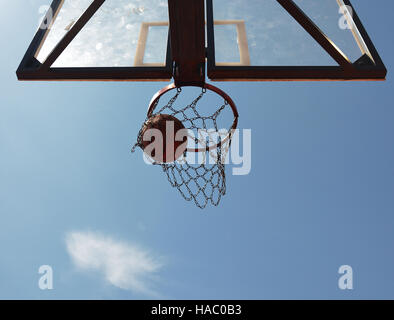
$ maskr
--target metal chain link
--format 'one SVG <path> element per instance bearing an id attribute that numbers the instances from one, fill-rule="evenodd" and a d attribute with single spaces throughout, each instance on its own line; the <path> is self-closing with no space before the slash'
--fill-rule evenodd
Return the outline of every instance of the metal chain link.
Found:
<path id="1" fill-rule="evenodd" d="M 186 154 L 180 159 L 171 163 L 157 163 L 153 162 L 154 165 L 160 165 L 165 173 L 171 186 L 178 189 L 184 199 L 188 201 L 194 201 L 197 207 L 202 209 L 206 207 L 209 202 L 216 207 L 219 204 L 222 197 L 226 192 L 226 186 L 225 167 L 224 162 L 230 145 L 231 137 L 224 145 L 219 134 L 219 143 L 216 149 L 209 152 L 210 156 L 215 160 L 213 164 L 208 164 L 206 160 L 207 155 L 205 152 L 203 162 L 199 164 L 190 164 L 186 159 Z M 217 119 L 220 114 L 228 105 L 226 100 L 211 116 L 203 116 L 198 112 L 197 107 L 198 103 L 207 91 L 203 89 L 200 95 L 195 98 L 192 103 L 180 109 L 175 108 L 174 104 L 182 91 L 179 87 L 176 94 L 161 108 L 156 113 L 155 110 L 159 103 L 158 100 L 153 109 L 151 116 L 146 118 L 138 134 L 136 143 L 131 150 L 133 153 L 137 147 L 142 147 L 142 136 L 144 127 L 151 117 L 165 113 L 176 117 L 182 122 L 186 129 L 193 130 L 205 129 L 208 134 L 209 143 L 216 143 L 208 129 L 213 129 L 217 134 L 219 131 L 217 123 Z M 195 137 L 195 144 L 207 145 L 201 136 L 199 140 L 198 133 Z M 209 128 L 208 121 L 211 121 L 213 128 Z M 185 112 L 190 112 L 192 116 L 188 116 Z M 200 126 L 195 122 L 200 121 Z"/>

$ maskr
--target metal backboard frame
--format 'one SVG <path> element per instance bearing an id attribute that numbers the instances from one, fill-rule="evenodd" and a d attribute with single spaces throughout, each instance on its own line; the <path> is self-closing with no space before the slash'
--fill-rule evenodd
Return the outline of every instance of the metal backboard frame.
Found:
<path id="1" fill-rule="evenodd" d="M 17 76 L 19 80 L 75 80 L 98 81 L 164 81 L 174 78 L 176 85 L 201 85 L 205 83 L 206 77 L 214 81 L 288 81 L 353 80 L 385 80 L 387 71 L 378 53 L 349 0 L 337 0 L 338 4 L 349 6 L 353 9 L 352 17 L 347 17 L 355 25 L 353 35 L 363 55 L 360 59 L 352 63 L 302 10 L 297 6 L 293 0 L 276 0 L 311 37 L 337 62 L 338 66 L 259 66 L 247 65 L 249 61 L 247 47 L 245 26 L 242 20 L 231 22 L 237 25 L 238 40 L 241 59 L 240 63 L 215 63 L 215 45 L 213 0 L 168 0 L 169 18 L 169 31 L 165 65 L 149 64 L 143 63 L 143 55 L 149 22 L 142 27 L 140 38 L 142 42 L 135 60 L 138 66 L 133 66 L 132 60 L 129 67 L 52 67 L 52 65 L 93 16 L 106 0 L 94 0 L 78 20 L 70 24 L 68 31 L 42 63 L 36 59 L 38 53 L 50 30 L 49 28 L 39 28 L 17 70 Z M 53 13 L 52 24 L 65 0 L 53 0 L 50 9 Z M 48 25 L 48 16 L 42 21 L 42 26 Z M 205 21 L 207 32 L 207 47 L 205 47 Z M 230 23 L 224 21 L 215 23 Z"/>
<path id="2" fill-rule="evenodd" d="M 17 70 L 17 76 L 19 80 L 43 80 L 47 81 L 54 80 L 74 81 L 72 80 L 101 81 L 163 81 L 172 79 L 172 66 L 170 44 L 169 38 L 168 40 L 165 66 L 155 66 L 149 65 L 133 67 L 80 67 L 54 68 L 52 65 L 102 5 L 106 0 L 94 0 L 87 9 L 73 25 L 52 51 L 43 63 L 39 62 L 36 57 L 51 28 L 43 26 L 51 25 L 55 19 L 59 11 L 63 4 L 64 0 L 53 0 L 49 12 L 53 12 L 52 21 L 48 23 L 49 16 L 47 14 L 31 43 Z"/>
<path id="3" fill-rule="evenodd" d="M 353 17 L 346 16 L 346 18 L 354 21 L 355 29 L 353 29 L 353 34 L 364 56 L 353 63 L 347 59 L 335 45 L 313 21 L 297 6 L 293 0 L 276 0 L 320 45 L 338 64 L 338 66 L 223 66 L 215 63 L 215 46 L 214 23 L 213 0 L 207 0 L 207 26 L 208 30 L 207 34 L 208 38 L 208 78 L 214 81 L 313 81 L 336 80 L 385 80 L 387 71 L 378 53 L 360 20 L 354 8 L 349 0 L 337 0 L 339 5 L 348 6 L 353 9 Z"/>

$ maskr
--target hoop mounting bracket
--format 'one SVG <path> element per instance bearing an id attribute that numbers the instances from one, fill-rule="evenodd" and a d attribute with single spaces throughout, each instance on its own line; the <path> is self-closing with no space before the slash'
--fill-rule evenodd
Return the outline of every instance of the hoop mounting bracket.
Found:
<path id="1" fill-rule="evenodd" d="M 201 86 L 205 83 L 205 62 L 206 58 L 205 47 L 205 11 L 204 0 L 169 0 L 169 11 L 171 46 L 172 59 L 174 64 L 174 71 L 173 75 L 176 86 L 192 85 Z"/>

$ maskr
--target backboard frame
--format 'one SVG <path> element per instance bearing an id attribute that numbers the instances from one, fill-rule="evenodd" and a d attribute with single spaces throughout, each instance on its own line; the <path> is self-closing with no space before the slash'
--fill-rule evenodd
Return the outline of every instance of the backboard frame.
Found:
<path id="1" fill-rule="evenodd" d="M 123 67 L 52 67 L 53 64 L 106 0 L 92 0 L 91 4 L 76 22 L 70 25 L 70 28 L 43 63 L 35 58 L 50 30 L 43 25 L 48 24 L 48 14 L 43 20 L 20 64 L 17 71 L 18 80 L 37 80 L 48 81 L 52 80 L 75 81 L 168 81 L 174 78 L 175 83 L 179 85 L 201 85 L 206 82 L 206 77 L 213 81 L 291 81 L 358 80 L 385 80 L 387 71 L 376 49 L 361 22 L 356 11 L 349 0 L 335 0 L 340 4 L 352 7 L 352 20 L 357 28 L 353 35 L 359 46 L 363 55 L 356 61 L 352 63 L 302 10 L 297 6 L 293 0 L 276 0 L 312 37 L 338 64 L 337 66 L 264 66 L 244 65 L 236 63 L 216 64 L 215 57 L 215 46 L 213 0 L 192 0 L 188 1 L 174 0 L 168 0 L 169 7 L 169 32 L 167 42 L 166 58 L 163 66 L 141 63 L 137 66 Z M 50 9 L 53 13 L 52 24 L 65 0 L 53 0 Z M 205 17 L 207 28 L 207 47 L 205 47 Z M 206 6 L 206 18 L 204 12 L 204 6 Z"/>
<path id="2" fill-rule="evenodd" d="M 320 45 L 338 64 L 338 66 L 232 66 L 216 65 L 215 56 L 215 46 L 214 23 L 213 0 L 206 0 L 207 22 L 207 32 L 208 42 L 207 55 L 208 59 L 207 66 L 208 78 L 213 81 L 306 81 L 355 80 L 385 80 L 387 71 L 379 55 L 368 34 L 362 24 L 354 8 L 349 0 L 336 0 L 353 9 L 353 20 L 356 27 L 366 46 L 363 51 L 367 49 L 372 56 L 374 63 L 366 53 L 359 59 L 353 63 L 346 58 L 342 53 L 314 22 L 295 4 L 293 0 L 276 0 Z"/>
<path id="3" fill-rule="evenodd" d="M 56 81 L 62 80 L 63 81 L 169 81 L 172 77 L 172 63 L 171 58 L 170 35 L 168 35 L 167 48 L 165 66 L 153 66 L 149 65 L 145 66 L 129 67 L 71 67 L 63 68 L 51 66 L 101 6 L 106 0 L 93 0 L 91 4 L 70 29 L 55 47 L 43 63 L 39 62 L 36 58 L 36 55 L 40 49 L 50 29 L 42 26 L 48 25 L 48 13 L 44 18 L 40 27 L 36 33 L 16 72 L 18 80 L 49 81 L 53 80 Z M 53 12 L 52 20 L 49 24 L 53 23 L 64 1 L 65 0 L 53 0 L 50 6 L 50 12 Z"/>

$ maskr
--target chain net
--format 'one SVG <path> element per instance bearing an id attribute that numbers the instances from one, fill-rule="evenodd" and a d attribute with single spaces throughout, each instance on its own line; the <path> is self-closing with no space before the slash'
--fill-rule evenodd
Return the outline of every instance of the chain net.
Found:
<path id="1" fill-rule="evenodd" d="M 154 105 L 153 112 L 147 117 L 138 134 L 136 143 L 131 150 L 133 153 L 138 147 L 142 148 L 143 131 L 145 125 L 149 119 L 159 114 L 168 114 L 174 116 L 182 122 L 185 128 L 193 131 L 192 138 L 195 144 L 207 149 L 204 153 L 202 150 L 196 162 L 194 152 L 191 162 L 187 150 L 180 158 L 173 162 L 169 163 L 159 163 L 151 161 L 152 164 L 161 166 L 166 175 L 171 186 L 177 189 L 185 200 L 194 202 L 198 208 L 204 209 L 209 203 L 217 207 L 222 197 L 226 192 L 225 161 L 231 141 L 231 130 L 219 130 L 217 121 L 218 117 L 225 108 L 230 107 L 225 100 L 212 115 L 206 116 L 201 115 L 198 110 L 198 103 L 207 91 L 205 89 L 194 99 L 192 103 L 180 108 L 175 107 L 175 103 L 182 91 L 180 87 L 168 103 L 156 111 L 159 101 Z M 228 139 L 223 139 L 224 135 Z M 201 132 L 205 133 L 203 136 Z"/>

